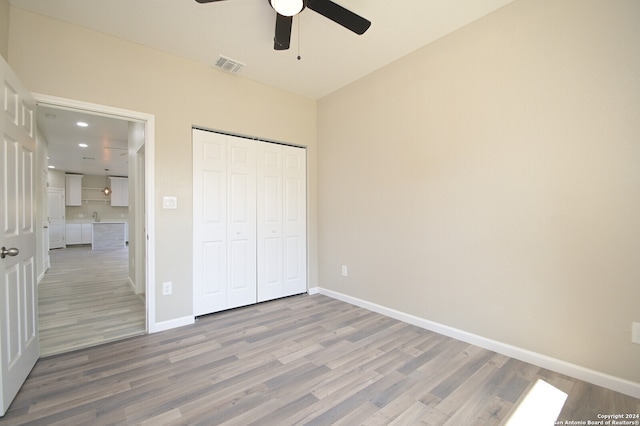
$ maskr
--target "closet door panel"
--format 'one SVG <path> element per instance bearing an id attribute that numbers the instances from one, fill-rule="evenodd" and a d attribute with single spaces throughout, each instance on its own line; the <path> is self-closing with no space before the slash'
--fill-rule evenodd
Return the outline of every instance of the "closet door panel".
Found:
<path id="1" fill-rule="evenodd" d="M 209 132 L 193 130 L 194 184 L 194 272 L 194 315 L 201 315 L 225 309 L 227 305 L 227 236 L 227 207 L 227 148 L 226 136 Z"/>
<path id="2" fill-rule="evenodd" d="M 202 296 L 208 298 L 215 299 L 219 302 L 209 305 L 215 309 L 223 309 L 226 305 L 226 250 L 224 241 L 222 242 L 210 241 L 202 245 L 202 257 L 206 260 L 202 266 L 203 285 Z"/>
<path id="3" fill-rule="evenodd" d="M 228 218 L 227 222 L 228 284 L 228 301 L 227 308 L 231 308 L 256 303 L 257 299 L 256 278 L 256 152 L 255 141 L 228 136 L 228 183 L 227 210 Z"/>
<path id="4" fill-rule="evenodd" d="M 194 130 L 194 314 L 200 315 L 291 295 L 307 292 L 306 243 L 306 150 L 198 130 Z"/>
<path id="5" fill-rule="evenodd" d="M 258 292 L 258 301 L 266 301 L 284 296 L 283 255 L 283 229 L 282 225 L 283 213 L 283 188 L 282 171 L 283 161 L 282 146 L 258 141 L 257 146 L 258 153 L 257 178 L 258 185 L 257 196 L 258 203 L 257 207 L 258 225 L 257 237 L 258 245 L 258 254 L 257 258 L 258 276 L 257 284 Z"/>
<path id="6" fill-rule="evenodd" d="M 283 237 L 286 242 L 284 246 L 284 296 L 307 292 L 306 243 L 306 150 L 298 148 L 283 146 L 283 168 L 284 200 Z"/>

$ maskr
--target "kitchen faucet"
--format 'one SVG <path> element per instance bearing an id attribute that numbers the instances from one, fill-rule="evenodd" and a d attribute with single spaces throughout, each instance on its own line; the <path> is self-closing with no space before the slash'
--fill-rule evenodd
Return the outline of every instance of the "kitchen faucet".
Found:
<path id="1" fill-rule="evenodd" d="M 95 222 L 99 222 L 100 220 L 97 212 L 95 210 L 92 215 L 93 219 L 94 217 Z"/>

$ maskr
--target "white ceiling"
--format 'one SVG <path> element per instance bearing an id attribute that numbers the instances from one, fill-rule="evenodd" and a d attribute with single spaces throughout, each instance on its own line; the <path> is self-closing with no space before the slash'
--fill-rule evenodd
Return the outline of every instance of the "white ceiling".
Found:
<path id="1" fill-rule="evenodd" d="M 273 46 L 275 15 L 267 0 L 229 0 L 203 4 L 188 0 L 10 0 L 11 5 L 134 42 L 207 65 L 212 67 L 221 55 L 247 64 L 237 75 L 316 100 L 485 15 L 514 0 L 335 0 L 338 4 L 371 21 L 373 25 L 360 37 L 308 8 L 294 18 L 290 50 L 274 51 Z M 40 118 L 41 129 L 51 140 L 62 140 L 53 128 L 46 129 L 51 122 Z M 115 168 L 106 159 L 102 158 L 106 168 Z M 50 150 L 53 158 L 56 154 L 57 144 Z M 116 130 L 112 140 L 118 140 Z"/>
<path id="2" fill-rule="evenodd" d="M 58 170 L 87 175 L 103 175 L 107 173 L 104 169 L 109 169 L 108 176 L 128 176 L 128 134 L 129 122 L 125 120 L 62 109 L 56 109 L 39 105 L 37 115 L 37 127 L 48 142 L 49 156 L 49 165 Z M 87 123 L 88 127 L 80 127 L 76 124 L 80 121 Z M 80 142 L 89 146 L 79 147 Z"/>
<path id="3" fill-rule="evenodd" d="M 509 0 L 336 0 L 335 2 L 371 21 L 372 25 L 364 35 L 356 35 L 308 8 L 294 18 L 291 47 L 289 51 L 273 51 L 275 15 L 267 0 L 231 0 L 200 4 L 193 0 L 9 0 L 12 5 L 144 45 L 211 66 L 222 55 L 247 64 L 238 75 L 313 99 L 318 99 L 425 45 L 513 1 Z M 296 59 L 298 52 L 298 25 L 300 29 L 300 62 Z"/>

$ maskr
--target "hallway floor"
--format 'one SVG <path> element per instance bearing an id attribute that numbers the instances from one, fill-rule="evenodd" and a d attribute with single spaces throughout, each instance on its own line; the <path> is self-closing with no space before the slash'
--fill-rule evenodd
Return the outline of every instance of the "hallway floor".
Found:
<path id="1" fill-rule="evenodd" d="M 72 351 L 145 333 L 145 306 L 144 295 L 135 295 L 128 281 L 128 248 L 112 250 L 93 251 L 90 246 L 71 246 L 64 249 L 50 250 L 51 267 L 46 273 L 39 285 L 39 317 L 40 351 L 41 357 Z"/>

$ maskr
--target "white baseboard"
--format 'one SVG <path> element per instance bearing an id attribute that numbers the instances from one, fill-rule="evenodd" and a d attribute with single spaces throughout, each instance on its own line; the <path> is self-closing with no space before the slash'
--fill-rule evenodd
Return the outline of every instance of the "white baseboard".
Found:
<path id="1" fill-rule="evenodd" d="M 149 333 L 152 333 L 164 331 L 171 329 L 176 328 L 187 325 L 194 324 L 195 320 L 193 316 L 187 316 L 179 318 L 161 322 L 157 322 L 153 324 L 149 324 Z"/>
<path id="2" fill-rule="evenodd" d="M 467 332 L 419 317 L 327 289 L 316 287 L 309 290 L 309 294 L 322 294 L 327 296 L 419 327 L 462 341 L 538 366 L 631 396 L 640 399 L 640 383 L 634 382 L 613 376 L 564 361 Z"/>

